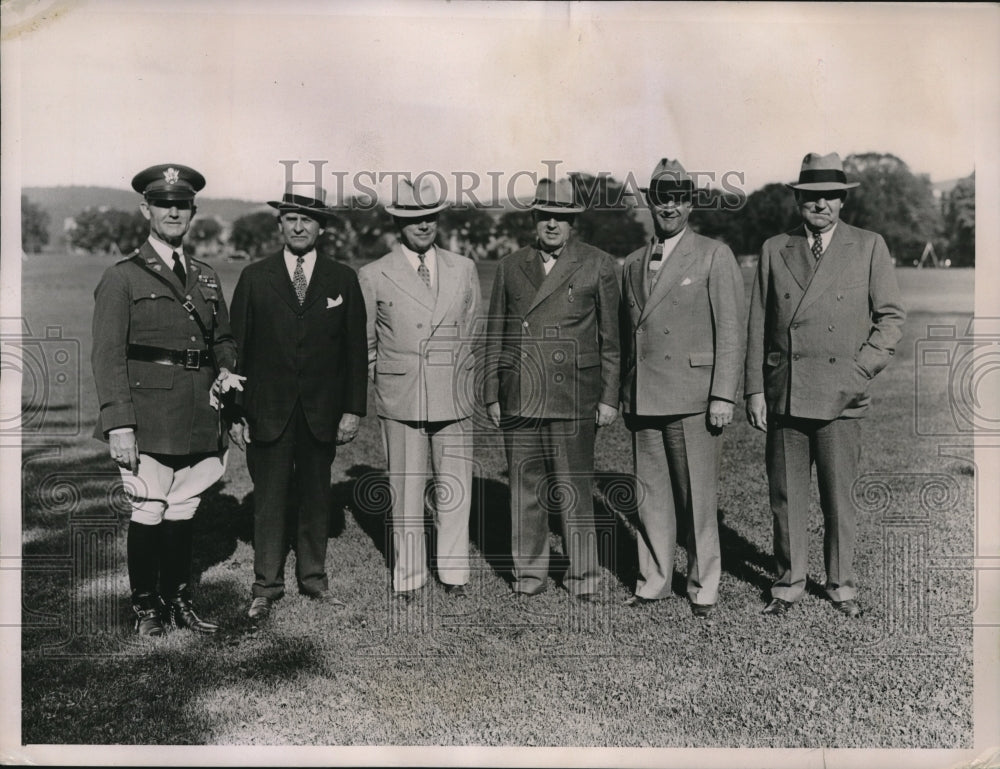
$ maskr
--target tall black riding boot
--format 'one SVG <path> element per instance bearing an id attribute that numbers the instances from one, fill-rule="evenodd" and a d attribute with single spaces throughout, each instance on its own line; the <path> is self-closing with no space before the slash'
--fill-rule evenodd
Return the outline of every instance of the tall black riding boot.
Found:
<path id="1" fill-rule="evenodd" d="M 157 590 L 157 578 L 159 566 L 163 524 L 149 525 L 130 520 L 127 538 L 127 558 L 131 595 L 132 609 L 135 615 L 135 629 L 141 636 L 161 636 L 165 633 L 161 615 L 163 605 Z"/>
<path id="2" fill-rule="evenodd" d="M 164 530 L 163 559 L 160 572 L 160 584 L 167 607 L 168 617 L 179 628 L 188 628 L 194 631 L 204 633 L 215 633 L 220 628 L 217 624 L 203 620 L 196 615 L 190 592 L 193 540 L 193 519 L 186 520 L 165 520 L 163 524 Z"/>

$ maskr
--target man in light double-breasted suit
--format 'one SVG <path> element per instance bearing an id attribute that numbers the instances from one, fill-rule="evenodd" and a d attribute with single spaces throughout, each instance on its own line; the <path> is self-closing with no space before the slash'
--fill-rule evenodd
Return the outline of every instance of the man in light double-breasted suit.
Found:
<path id="1" fill-rule="evenodd" d="M 562 518 L 564 550 L 570 562 L 562 581 L 565 588 L 578 599 L 587 603 L 598 601 L 599 571 L 591 486 L 593 477 L 596 428 L 611 424 L 617 416 L 619 380 L 618 288 L 613 259 L 606 253 L 570 237 L 574 217 L 585 209 L 575 203 L 571 181 L 540 181 L 532 207 L 538 242 L 503 258 L 496 273 L 488 316 L 483 398 L 491 421 L 503 429 L 511 489 L 514 592 L 532 596 L 546 589 L 549 557 L 548 514 L 558 514 Z"/>
<path id="2" fill-rule="evenodd" d="M 436 564 L 438 575 L 450 596 L 463 597 L 469 578 L 469 523 L 472 475 L 472 433 L 468 426 L 475 404 L 475 321 L 481 302 L 478 275 L 470 259 L 435 246 L 438 213 L 447 207 L 428 183 L 415 188 L 407 179 L 400 179 L 387 211 L 394 217 L 401 241 L 386 255 L 360 269 L 359 277 L 368 312 L 367 330 L 369 374 L 374 386 L 376 408 L 382 428 L 392 495 L 393 589 L 402 600 L 410 601 L 429 579 L 424 528 L 425 487 L 429 460 L 435 488 Z"/>
<path id="3" fill-rule="evenodd" d="M 807 576 L 807 521 L 811 465 L 815 462 L 824 524 L 825 590 L 837 610 L 850 617 L 861 616 L 853 564 L 857 520 L 850 491 L 859 471 L 860 435 L 858 419 L 869 410 L 869 381 L 890 362 L 905 318 L 893 269 L 893 262 L 882 236 L 838 221 L 849 188 L 839 155 L 808 154 L 803 161 L 798 182 L 791 185 L 804 226 L 765 241 L 751 293 L 745 375 L 746 414 L 751 425 L 767 432 L 766 457 L 778 577 L 764 613 L 780 617 L 804 594 Z"/>
<path id="4" fill-rule="evenodd" d="M 717 499 L 723 428 L 731 423 L 744 354 L 745 312 L 743 281 L 734 255 L 725 244 L 694 233 L 687 225 L 692 208 L 693 182 L 678 161 L 662 159 L 654 171 L 646 194 L 657 237 L 628 256 L 623 267 L 621 317 L 623 357 L 622 399 L 625 422 L 632 434 L 639 517 L 643 527 L 638 539 L 639 572 L 632 607 L 670 596 L 678 517 L 686 518 L 688 563 L 687 592 L 695 618 L 707 618 L 716 602 L 721 572 Z"/>

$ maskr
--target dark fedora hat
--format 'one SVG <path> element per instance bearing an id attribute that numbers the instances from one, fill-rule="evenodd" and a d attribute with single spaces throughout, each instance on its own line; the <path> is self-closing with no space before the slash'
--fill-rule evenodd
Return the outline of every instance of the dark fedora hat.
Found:
<path id="1" fill-rule="evenodd" d="M 661 203 L 675 195 L 680 194 L 690 196 L 694 190 L 694 182 L 679 161 L 675 159 L 661 158 L 651 175 L 651 179 L 648 187 L 640 189 L 652 203 L 657 204 Z"/>
<path id="2" fill-rule="evenodd" d="M 279 213 L 296 212 L 307 215 L 323 224 L 335 216 L 334 211 L 326 206 L 326 191 L 317 185 L 313 187 L 315 197 L 294 193 L 295 187 L 308 187 L 304 185 L 290 182 L 286 186 L 286 190 L 280 201 L 267 201 L 269 206 L 278 209 Z"/>
<path id="3" fill-rule="evenodd" d="M 848 183 L 844 170 L 843 163 L 836 152 L 821 156 L 817 153 L 809 153 L 803 159 L 798 182 L 785 184 L 790 189 L 808 191 L 838 191 L 858 187 L 858 182 Z"/>

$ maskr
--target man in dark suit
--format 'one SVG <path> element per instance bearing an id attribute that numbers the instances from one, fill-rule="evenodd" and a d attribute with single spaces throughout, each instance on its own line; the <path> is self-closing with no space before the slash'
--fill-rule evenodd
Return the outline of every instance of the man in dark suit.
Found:
<path id="1" fill-rule="evenodd" d="M 206 185 L 203 175 L 181 164 L 164 164 L 141 171 L 132 179 L 132 188 L 143 195 L 140 210 L 149 223 L 149 238 L 135 253 L 108 268 L 95 291 L 92 362 L 100 408 L 95 437 L 108 441 L 111 457 L 119 467 L 132 510 L 127 542 L 128 569 L 136 631 L 141 635 L 161 636 L 170 624 L 204 633 L 215 633 L 219 627 L 195 614 L 191 595 L 193 520 L 202 493 L 223 476 L 226 458 L 224 436 L 210 393 L 214 380 L 224 381 L 235 366 L 235 349 L 221 286 L 213 269 L 184 252 L 183 239 L 196 212 L 194 195 Z"/>
<path id="2" fill-rule="evenodd" d="M 856 515 L 851 496 L 860 457 L 859 419 L 868 411 L 870 381 L 891 361 L 905 319 L 890 254 L 882 237 L 838 220 L 848 190 L 859 183 L 848 183 L 838 154 L 805 156 L 797 183 L 790 184 L 804 226 L 765 241 L 751 293 L 745 373 L 746 412 L 751 426 L 767 432 L 766 455 L 778 576 L 764 614 L 782 616 L 803 595 L 807 578 L 807 524 L 811 467 L 815 461 L 824 523 L 825 591 L 836 609 L 850 618 L 861 616 L 853 560 L 856 535 Z"/>
<path id="3" fill-rule="evenodd" d="M 613 259 L 602 251 L 569 237 L 574 219 L 584 208 L 576 204 L 570 180 L 539 182 L 532 206 L 538 244 L 518 250 L 500 262 L 494 281 L 487 326 L 483 399 L 492 422 L 503 429 L 511 489 L 514 592 L 533 596 L 547 589 L 548 557 L 548 513 L 558 513 L 562 519 L 564 551 L 570 562 L 562 584 L 573 595 L 584 602 L 596 602 L 599 585 L 598 558 L 591 491 L 596 427 L 609 425 L 616 419 L 619 387 L 618 288 Z"/>
<path id="4" fill-rule="evenodd" d="M 717 501 L 723 427 L 731 423 L 744 354 L 745 306 L 742 276 L 734 255 L 725 244 L 694 233 L 687 225 L 692 209 L 693 182 L 679 161 L 663 159 L 655 169 L 646 195 L 657 237 L 627 257 L 623 267 L 621 317 L 623 348 L 622 402 L 626 426 L 632 433 L 635 476 L 639 485 L 638 511 L 642 527 L 638 541 L 639 577 L 630 605 L 635 606 L 670 597 L 678 516 L 683 516 L 687 524 L 687 593 L 695 618 L 707 618 L 716 602 L 721 572 Z"/>
<path id="5" fill-rule="evenodd" d="M 246 377 L 242 405 L 246 417 L 234 423 L 230 433 L 237 445 L 246 445 L 248 469 L 254 482 L 254 517 L 255 579 L 249 617 L 258 622 L 269 618 L 273 602 L 283 596 L 287 522 L 291 516 L 290 497 L 294 488 L 298 511 L 295 539 L 297 585 L 302 594 L 338 605 L 343 605 L 329 594 L 325 562 L 329 515 L 331 511 L 330 470 L 338 445 L 353 441 L 366 410 L 366 319 L 364 302 L 354 270 L 316 252 L 316 243 L 330 214 L 323 190 L 316 188 L 316 198 L 295 194 L 290 187 L 281 200 L 268 203 L 279 211 L 277 224 L 285 244 L 284 250 L 246 268 L 237 283 L 232 304 L 233 328 L 238 344 L 240 373 Z"/>

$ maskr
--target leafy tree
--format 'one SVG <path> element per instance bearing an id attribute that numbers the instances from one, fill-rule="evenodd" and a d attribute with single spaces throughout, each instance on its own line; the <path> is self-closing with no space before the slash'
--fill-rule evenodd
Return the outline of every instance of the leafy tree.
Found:
<path id="1" fill-rule="evenodd" d="M 230 245 L 237 251 L 244 251 L 253 258 L 257 258 L 281 249 L 282 240 L 277 225 L 277 218 L 275 212 L 262 211 L 238 217 L 233 223 L 229 238 Z"/>
<path id="2" fill-rule="evenodd" d="M 196 219 L 192 224 L 187 236 L 188 241 L 194 245 L 209 244 L 219 240 L 222 232 L 222 226 L 215 218 L 208 217 Z"/>
<path id="3" fill-rule="evenodd" d="M 610 176 L 604 175 L 597 177 L 585 174 L 573 174 L 572 178 L 576 189 L 577 199 L 586 204 L 588 208 L 577 216 L 575 225 L 577 233 L 582 240 L 615 256 L 623 257 L 643 244 L 646 238 L 645 230 L 633 211 L 626 202 L 623 185 Z"/>
<path id="4" fill-rule="evenodd" d="M 975 266 L 975 172 L 969 176 L 960 180 L 952 190 L 945 205 L 944 222 L 944 233 L 947 239 L 947 252 L 954 266 Z"/>
<path id="5" fill-rule="evenodd" d="M 438 227 L 439 233 L 439 241 L 447 245 L 453 232 L 457 235 L 459 242 L 474 249 L 487 246 L 494 226 L 494 221 L 491 215 L 483 209 L 469 205 L 461 207 L 454 207 L 446 209 L 440 214 Z"/>
<path id="6" fill-rule="evenodd" d="M 883 236 L 892 254 L 897 260 L 908 262 L 919 257 L 928 241 L 933 241 L 941 230 L 942 220 L 939 208 L 935 202 L 929 176 L 913 174 L 903 160 L 891 154 L 865 153 L 847 156 L 844 163 L 848 179 L 861 182 L 860 186 L 849 191 L 842 213 L 844 221 L 863 228 L 874 230 Z"/>
<path id="7" fill-rule="evenodd" d="M 530 211 L 518 210 L 505 211 L 500 217 L 495 228 L 495 233 L 498 238 L 506 238 L 517 243 L 518 248 L 532 244 L 536 237 L 536 232 Z"/>
<path id="8" fill-rule="evenodd" d="M 22 250 L 27 253 L 38 253 L 49 241 L 48 225 L 49 221 L 49 213 L 22 194 L 21 199 L 21 232 Z"/>
<path id="9" fill-rule="evenodd" d="M 738 198 L 714 188 L 704 188 L 697 191 L 693 199 L 693 209 L 688 225 L 695 231 L 703 235 L 720 240 L 730 246 L 735 254 L 752 253 L 759 248 L 759 243 L 748 247 L 744 244 L 747 239 L 744 235 L 740 212 L 747 206 L 747 195 L 741 194 Z"/>
<path id="10" fill-rule="evenodd" d="M 123 255 L 134 250 L 148 237 L 149 224 L 139 211 L 128 212 L 104 207 L 98 208 L 90 207 L 79 213 L 74 219 L 74 226 L 69 235 L 70 245 L 91 253 L 109 251 L 114 243 Z"/>

